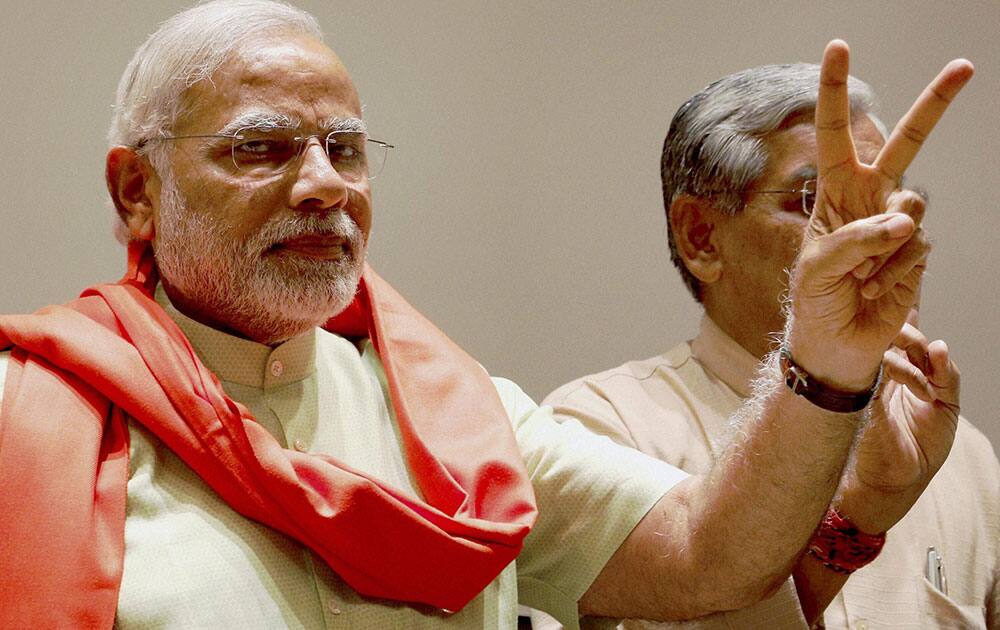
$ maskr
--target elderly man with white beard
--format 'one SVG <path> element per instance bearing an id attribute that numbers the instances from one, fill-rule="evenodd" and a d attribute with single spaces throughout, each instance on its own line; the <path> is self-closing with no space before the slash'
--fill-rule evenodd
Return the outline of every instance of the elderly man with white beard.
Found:
<path id="1" fill-rule="evenodd" d="M 581 616 L 685 619 L 756 602 L 780 585 L 826 510 L 880 370 L 883 350 L 896 335 L 914 298 L 926 245 L 911 217 L 883 212 L 900 173 L 973 71 L 967 61 L 950 63 L 932 83 L 872 167 L 858 163 L 844 119 L 848 52 L 841 41 L 827 47 L 818 119 L 822 122 L 820 188 L 827 192 L 792 283 L 791 318 L 785 339 L 786 363 L 810 386 L 790 388 L 775 365 L 764 370 L 758 397 L 742 411 L 744 431 L 712 470 L 697 477 L 553 419 L 507 380 L 489 378 L 479 365 L 419 314 L 364 263 L 372 212 L 370 180 L 389 145 L 369 137 L 351 79 L 309 15 L 285 4 L 260 0 L 222 0 L 197 6 L 168 20 L 140 47 L 120 82 L 106 163 L 108 188 L 128 240 L 128 269 L 119 283 L 95 285 L 69 304 L 0 319 L 4 382 L 0 432 L 0 627 L 501 628 L 513 626 L 519 599 L 576 628 Z M 868 261 L 881 290 L 863 294 L 852 271 Z"/>

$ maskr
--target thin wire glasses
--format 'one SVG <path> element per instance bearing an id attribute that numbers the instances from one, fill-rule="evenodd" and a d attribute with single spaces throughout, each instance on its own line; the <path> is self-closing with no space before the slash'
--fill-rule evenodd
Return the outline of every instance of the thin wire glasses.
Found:
<path id="1" fill-rule="evenodd" d="M 232 134 L 209 134 L 155 137 L 144 142 L 181 140 L 195 138 L 222 138 L 231 140 L 231 156 L 233 164 L 241 175 L 257 178 L 266 178 L 283 173 L 301 158 L 310 140 L 317 139 L 325 151 L 333 167 L 344 178 L 351 181 L 357 181 L 366 176 L 370 180 L 375 179 L 384 167 L 388 152 L 394 145 L 367 137 L 366 133 L 361 131 L 339 130 L 331 132 L 326 135 L 302 135 L 297 129 L 281 127 L 245 127 Z"/>
<path id="2" fill-rule="evenodd" d="M 817 180 L 811 179 L 803 182 L 801 189 L 788 189 L 780 190 L 776 189 L 766 190 L 752 190 L 746 191 L 750 194 L 789 194 L 796 193 L 801 195 L 801 210 L 807 217 L 811 217 L 815 207 L 816 199 Z"/>

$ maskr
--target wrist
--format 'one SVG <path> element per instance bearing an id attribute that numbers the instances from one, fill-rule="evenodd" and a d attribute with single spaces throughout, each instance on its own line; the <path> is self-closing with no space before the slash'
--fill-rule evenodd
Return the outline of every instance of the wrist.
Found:
<path id="1" fill-rule="evenodd" d="M 801 343 L 796 345 L 790 342 L 784 346 L 795 359 L 798 364 L 818 381 L 833 389 L 849 393 L 861 393 L 871 388 L 881 369 L 881 353 L 874 359 L 867 356 L 860 356 L 844 349 L 812 349 Z"/>
<path id="2" fill-rule="evenodd" d="M 839 490 L 831 505 L 848 518 L 862 531 L 868 533 L 876 533 L 888 531 L 908 511 L 920 491 L 885 491 L 860 480 L 851 468 L 844 474 Z"/>
<path id="3" fill-rule="evenodd" d="M 862 532 L 868 534 L 877 534 L 886 532 L 895 522 L 880 506 L 882 502 L 870 496 L 868 502 L 862 500 L 856 501 L 842 495 L 831 503 L 831 507 L 850 521 Z"/>
<path id="4" fill-rule="evenodd" d="M 785 385 L 795 394 L 801 396 L 813 404 L 825 410 L 837 413 L 856 413 L 865 408 L 878 390 L 881 374 L 881 368 L 867 388 L 857 391 L 845 390 L 836 385 L 832 385 L 813 375 L 800 365 L 788 347 L 783 344 L 778 351 L 778 363 Z"/>

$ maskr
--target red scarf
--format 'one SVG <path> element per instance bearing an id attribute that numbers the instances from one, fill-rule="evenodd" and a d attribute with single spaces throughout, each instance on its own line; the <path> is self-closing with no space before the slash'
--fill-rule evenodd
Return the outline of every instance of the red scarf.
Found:
<path id="1" fill-rule="evenodd" d="M 0 627 L 112 628 L 123 567 L 126 488 L 129 471 L 128 416 L 150 429 L 238 513 L 275 529 L 309 547 L 355 590 L 368 596 L 458 610 L 468 603 L 517 556 L 536 515 L 533 493 L 502 404 L 484 370 L 366 266 L 355 302 L 326 328 L 348 336 L 370 336 L 383 362 L 407 461 L 425 501 L 416 500 L 328 456 L 307 454 L 282 448 L 242 405 L 227 397 L 214 374 L 204 366 L 179 328 L 151 297 L 157 274 L 149 248 L 131 246 L 129 271 L 119 283 L 94 286 L 68 305 L 47 307 L 32 315 L 0 316 L 0 349 L 12 347 L 0 413 Z"/>

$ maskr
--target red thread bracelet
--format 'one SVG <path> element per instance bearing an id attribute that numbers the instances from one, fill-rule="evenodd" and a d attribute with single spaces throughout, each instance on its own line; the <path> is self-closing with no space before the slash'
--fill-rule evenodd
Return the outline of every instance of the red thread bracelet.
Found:
<path id="1" fill-rule="evenodd" d="M 827 512 L 807 546 L 808 552 L 819 560 L 826 567 L 841 574 L 848 575 L 873 561 L 879 554 L 885 542 L 886 537 L 885 533 L 873 535 L 862 532 L 849 520 L 832 507 Z"/>

